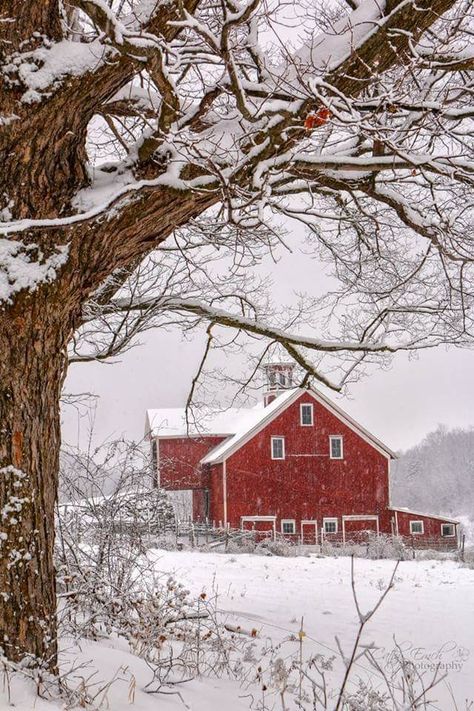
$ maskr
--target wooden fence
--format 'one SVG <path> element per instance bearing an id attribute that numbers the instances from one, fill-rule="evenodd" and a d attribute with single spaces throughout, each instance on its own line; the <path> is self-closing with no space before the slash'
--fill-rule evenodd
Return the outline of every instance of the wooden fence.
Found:
<path id="1" fill-rule="evenodd" d="M 239 544 L 252 543 L 256 544 L 270 541 L 283 542 L 291 546 L 313 549 L 323 552 L 332 547 L 338 549 L 356 547 L 365 547 L 368 551 L 370 547 L 390 545 L 405 551 L 412 551 L 412 557 L 416 558 L 416 551 L 427 550 L 433 550 L 443 552 L 454 552 L 459 551 L 459 558 L 463 559 L 465 544 L 465 536 L 461 535 L 460 539 L 433 537 L 395 536 L 364 531 L 343 540 L 342 534 L 326 534 L 322 531 L 318 531 L 318 541 L 310 543 L 303 541 L 301 534 L 284 534 L 271 530 L 266 531 L 234 529 L 227 527 L 218 527 L 210 522 L 195 523 L 189 521 L 176 523 L 175 535 L 178 547 L 183 546 L 185 542 L 193 548 L 222 548 L 227 549 L 231 543 Z"/>

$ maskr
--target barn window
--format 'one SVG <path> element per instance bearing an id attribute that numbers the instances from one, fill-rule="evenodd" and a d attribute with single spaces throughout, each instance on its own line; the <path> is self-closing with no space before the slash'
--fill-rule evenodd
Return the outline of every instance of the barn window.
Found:
<path id="1" fill-rule="evenodd" d="M 294 534 L 295 532 L 295 520 L 289 519 L 283 519 L 281 522 L 281 532 L 284 534 Z"/>
<path id="2" fill-rule="evenodd" d="M 330 436 L 330 459 L 343 459 L 343 440 L 342 436 Z"/>
<path id="3" fill-rule="evenodd" d="M 280 460 L 285 459 L 285 445 L 283 437 L 271 437 L 271 455 L 272 459 L 276 460 Z"/>
<path id="4" fill-rule="evenodd" d="M 300 405 L 300 424 L 303 426 L 313 426 L 313 405 L 304 403 Z"/>
<path id="5" fill-rule="evenodd" d="M 441 535 L 444 537 L 454 537 L 455 535 L 455 528 L 454 524 L 448 523 L 446 524 L 441 524 Z"/>
<path id="6" fill-rule="evenodd" d="M 336 518 L 324 518 L 323 521 L 324 533 L 329 534 L 334 534 L 338 532 L 338 519 Z"/>
<path id="7" fill-rule="evenodd" d="M 422 521 L 416 521 L 412 520 L 411 522 L 410 520 L 410 532 L 412 535 L 416 535 L 423 534 L 424 532 L 424 522 Z"/>

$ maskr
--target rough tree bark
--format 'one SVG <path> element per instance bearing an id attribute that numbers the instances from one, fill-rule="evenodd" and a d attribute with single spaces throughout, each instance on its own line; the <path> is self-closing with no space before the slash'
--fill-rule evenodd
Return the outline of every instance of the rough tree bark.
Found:
<path id="1" fill-rule="evenodd" d="M 8 310 L 8 319 L 2 318 L 0 324 L 0 511 L 1 562 L 0 569 L 0 627 L 3 651 L 9 659 L 19 661 L 27 654 L 42 660 L 53 668 L 56 660 L 56 608 L 53 555 L 54 537 L 54 507 L 56 498 L 60 440 L 59 399 L 66 370 L 65 347 L 71 331 L 61 309 L 55 308 L 55 289 L 49 288 L 32 298 L 25 297 L 17 301 L 14 308 Z"/>

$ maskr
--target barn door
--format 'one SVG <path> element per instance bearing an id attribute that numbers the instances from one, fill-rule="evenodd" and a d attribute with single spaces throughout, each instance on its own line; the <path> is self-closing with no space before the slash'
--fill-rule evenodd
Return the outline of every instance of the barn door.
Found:
<path id="1" fill-rule="evenodd" d="M 317 520 L 306 520 L 301 522 L 301 540 L 302 544 L 309 545 L 313 545 L 317 544 L 318 540 L 317 525 Z"/>
<path id="2" fill-rule="evenodd" d="M 350 541 L 356 543 L 365 543 L 370 537 L 379 533 L 379 525 L 378 516 L 374 515 L 372 516 L 343 516 L 343 537 L 344 541 Z"/>
<path id="3" fill-rule="evenodd" d="M 254 516 L 256 517 L 249 516 L 241 517 L 241 528 L 245 531 L 253 531 L 256 540 L 259 541 L 267 539 L 271 539 L 275 537 L 275 517 Z"/>

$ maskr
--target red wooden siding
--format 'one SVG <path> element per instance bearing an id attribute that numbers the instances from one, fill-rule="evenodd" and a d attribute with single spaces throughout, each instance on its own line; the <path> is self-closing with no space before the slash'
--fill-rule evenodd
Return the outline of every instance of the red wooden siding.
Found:
<path id="1" fill-rule="evenodd" d="M 214 437 L 172 438 L 159 440 L 158 462 L 161 487 L 172 490 L 208 488 L 209 484 L 209 476 L 208 471 L 204 471 L 199 462 L 205 455 L 226 438 Z"/>
<path id="2" fill-rule="evenodd" d="M 430 541 L 441 538 L 441 527 L 443 523 L 450 523 L 449 521 L 445 521 L 425 515 L 405 511 L 397 510 L 396 515 L 398 523 L 398 534 L 411 542 L 416 546 L 429 544 Z M 410 521 L 422 521 L 424 530 L 423 534 L 411 534 L 410 529 Z M 457 547 L 457 534 L 453 537 L 443 537 L 442 540 L 446 547 Z M 456 526 L 454 528 L 456 534 Z"/>
<path id="3" fill-rule="evenodd" d="M 212 467 L 207 469 L 210 471 L 210 483 L 211 487 L 210 504 L 210 513 L 209 518 L 217 525 L 223 524 L 225 520 L 223 500 L 224 502 L 223 471 L 223 467 L 221 464 L 217 464 Z"/>

